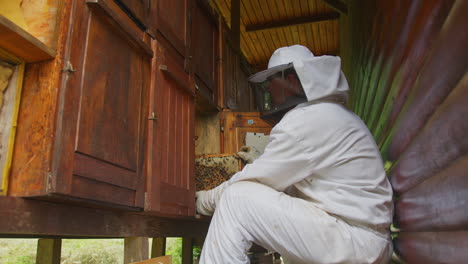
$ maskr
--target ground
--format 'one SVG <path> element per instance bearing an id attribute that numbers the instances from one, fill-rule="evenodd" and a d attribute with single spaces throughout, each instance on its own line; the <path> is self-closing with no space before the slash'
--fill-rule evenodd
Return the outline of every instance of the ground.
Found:
<path id="1" fill-rule="evenodd" d="M 123 259 L 124 243 L 123 239 L 64 239 L 62 242 L 62 251 L 61 264 L 123 264 Z M 0 239 L 0 263 L 5 264 L 34 264 L 36 259 L 36 255 L 37 239 Z M 173 264 L 181 264 L 181 238 L 168 238 L 166 254 L 173 256 Z"/>

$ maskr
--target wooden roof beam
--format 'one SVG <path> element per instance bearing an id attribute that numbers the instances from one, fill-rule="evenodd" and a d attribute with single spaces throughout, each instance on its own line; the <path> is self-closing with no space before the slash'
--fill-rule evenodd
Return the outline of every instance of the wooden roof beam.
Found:
<path id="1" fill-rule="evenodd" d="M 329 6 L 339 12 L 345 14 L 347 14 L 347 5 L 341 1 L 339 0 L 321 0 L 324 2 Z"/>
<path id="2" fill-rule="evenodd" d="M 286 27 L 295 25 L 312 23 L 317 22 L 332 20 L 338 19 L 340 15 L 338 12 L 330 12 L 332 13 L 320 14 L 314 16 L 300 17 L 291 19 L 279 21 L 273 21 L 265 23 L 260 24 L 256 24 L 246 25 L 246 32 L 252 32 L 261 30 L 265 30 L 282 27 Z"/>

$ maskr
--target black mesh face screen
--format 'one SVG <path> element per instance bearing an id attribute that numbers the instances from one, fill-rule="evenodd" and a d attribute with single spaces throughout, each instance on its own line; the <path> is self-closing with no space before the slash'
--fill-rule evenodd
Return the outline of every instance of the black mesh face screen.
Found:
<path id="1" fill-rule="evenodd" d="M 270 76 L 263 82 L 253 84 L 255 91 L 255 95 L 259 109 L 261 113 L 261 117 L 271 124 L 278 122 L 284 114 L 298 104 L 305 102 L 307 102 L 307 98 L 305 94 L 299 79 L 293 66 L 289 68 L 275 73 Z"/>

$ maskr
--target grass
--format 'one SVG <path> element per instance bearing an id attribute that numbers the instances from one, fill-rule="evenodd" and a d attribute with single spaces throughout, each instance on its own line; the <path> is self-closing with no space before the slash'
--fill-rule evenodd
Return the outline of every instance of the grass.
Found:
<path id="1" fill-rule="evenodd" d="M 0 263 L 5 264 L 34 264 L 36 259 L 37 239 L 0 239 Z"/>
<path id="2" fill-rule="evenodd" d="M 61 264 L 123 264 L 124 239 L 62 239 Z M 36 259 L 37 239 L 0 239 L 0 264 L 35 264 Z M 167 238 L 166 255 L 173 255 L 173 264 L 181 264 L 181 258 L 182 242 L 181 238 Z M 151 238 L 149 242 L 151 246 Z"/>

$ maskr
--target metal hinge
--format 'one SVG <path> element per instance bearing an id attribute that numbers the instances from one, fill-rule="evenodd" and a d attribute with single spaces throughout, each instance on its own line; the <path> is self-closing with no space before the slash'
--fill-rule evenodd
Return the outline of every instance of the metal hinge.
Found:
<path id="1" fill-rule="evenodd" d="M 147 118 L 149 119 L 147 120 L 153 120 L 154 121 L 158 120 L 158 118 L 155 113 L 156 112 L 152 112 L 151 116 Z"/>
<path id="2" fill-rule="evenodd" d="M 52 188 L 52 178 L 53 176 L 51 172 L 47 172 L 46 177 L 46 192 L 49 192 Z"/>
<path id="3" fill-rule="evenodd" d="M 73 73 L 77 71 L 73 68 L 73 66 L 70 61 L 67 61 L 65 64 L 65 68 L 62 69 L 63 72 L 66 72 Z"/>

